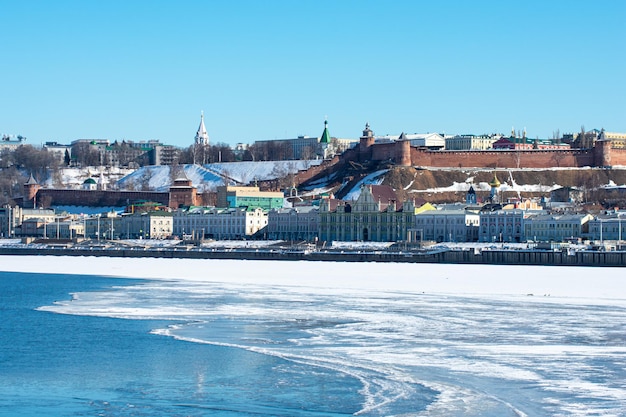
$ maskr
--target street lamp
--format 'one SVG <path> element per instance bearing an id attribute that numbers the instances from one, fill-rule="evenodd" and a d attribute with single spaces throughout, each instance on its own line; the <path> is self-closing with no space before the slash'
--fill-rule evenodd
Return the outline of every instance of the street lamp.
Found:
<path id="1" fill-rule="evenodd" d="M 602 244 L 603 240 L 603 232 L 602 221 L 599 217 L 598 219 L 600 226 L 600 241 Z"/>

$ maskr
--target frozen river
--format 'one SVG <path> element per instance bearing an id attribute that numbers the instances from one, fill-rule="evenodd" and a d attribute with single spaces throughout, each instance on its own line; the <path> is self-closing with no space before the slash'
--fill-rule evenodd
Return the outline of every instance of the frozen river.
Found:
<path id="1" fill-rule="evenodd" d="M 32 311 L 51 317 L 80 317 L 92 320 L 128 319 L 127 323 L 150 323 L 142 332 L 155 338 L 153 344 L 169 340 L 184 350 L 189 345 L 208 348 L 214 357 L 240 351 L 265 359 L 236 360 L 221 374 L 196 357 L 197 368 L 187 376 L 201 393 L 179 394 L 163 415 L 171 414 L 171 407 L 184 401 L 195 415 L 211 415 L 216 404 L 234 415 L 308 415 L 521 416 L 620 416 L 626 413 L 626 290 L 621 269 L 600 268 L 311 262 L 33 257 L 2 257 L 2 271 L 34 272 L 40 281 L 46 272 L 83 274 L 98 277 L 99 288 L 86 288 L 84 279 L 65 287 L 68 295 L 39 303 Z M 163 391 L 169 390 L 166 375 L 151 375 L 154 403 L 165 401 Z M 134 392 L 126 402 L 139 402 Z M 116 280 L 111 277 L 141 278 L 137 280 Z M 132 346 L 133 334 L 123 339 Z M 151 415 L 158 415 L 161 409 L 151 409 Z"/>

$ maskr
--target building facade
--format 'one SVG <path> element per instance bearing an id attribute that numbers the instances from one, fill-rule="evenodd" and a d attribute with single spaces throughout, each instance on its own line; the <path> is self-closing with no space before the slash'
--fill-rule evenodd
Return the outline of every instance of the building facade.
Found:
<path id="1" fill-rule="evenodd" d="M 480 212 L 479 219 L 479 242 L 507 242 L 512 243 L 524 241 L 524 232 L 523 225 L 525 214 L 524 210 L 514 209 L 509 210 L 498 210 L 490 211 L 484 210 Z"/>
<path id="2" fill-rule="evenodd" d="M 531 215 L 524 219 L 524 240 L 532 240 L 536 242 L 563 242 L 575 239 L 579 239 L 588 234 L 589 228 L 588 222 L 593 219 L 593 216 L 586 214 L 565 214 L 561 215 L 555 214 L 539 214 L 535 215 Z"/>
<path id="3" fill-rule="evenodd" d="M 308 160 L 308 159 L 331 158 L 336 155 L 355 145 L 358 141 L 351 139 L 339 139 L 331 137 L 328 128 L 328 123 L 325 119 L 322 135 L 318 137 L 312 137 L 303 135 L 292 139 L 262 140 L 255 141 L 252 146 L 256 153 L 259 160 L 269 160 L 274 159 L 273 154 L 281 155 L 283 159 Z"/>
<path id="4" fill-rule="evenodd" d="M 214 208 L 197 207 L 187 210 L 178 210 L 173 213 L 173 232 L 176 236 L 195 239 L 238 240 L 256 237 L 265 229 L 268 223 L 268 217 L 267 212 L 259 208 L 253 209 L 248 209 L 244 207 L 228 208 Z"/>
<path id="5" fill-rule="evenodd" d="M 0 238 L 10 238 L 15 236 L 15 232 L 16 228 L 21 222 L 19 219 L 19 211 L 22 209 L 18 206 L 13 207 L 8 204 L 0 208 Z"/>
<path id="6" fill-rule="evenodd" d="M 587 237 L 591 240 L 596 241 L 621 241 L 626 239 L 626 212 L 616 211 L 611 212 L 606 212 L 592 218 L 588 223 L 588 233 Z"/>
<path id="7" fill-rule="evenodd" d="M 92 239 L 102 240 L 115 239 L 165 239 L 171 237 L 173 233 L 173 215 L 168 212 L 159 211 L 155 212 L 149 212 L 119 215 L 115 212 L 111 212 L 100 215 L 92 216 L 84 219 L 84 223 L 85 237 Z"/>
<path id="8" fill-rule="evenodd" d="M 451 137 L 445 138 L 445 149 L 452 151 L 481 150 L 491 149 L 494 142 L 500 139 L 502 135 L 475 135 L 468 134 L 464 135 L 458 135 Z"/>
<path id="9" fill-rule="evenodd" d="M 477 212 L 469 211 L 462 209 L 454 210 L 430 210 L 419 213 L 415 215 L 415 230 L 420 231 L 421 240 L 440 242 L 474 242 L 478 240 L 478 234 L 480 222 L 480 217 Z"/>
<path id="10" fill-rule="evenodd" d="M 301 206 L 297 207 L 273 209 L 269 211 L 268 216 L 267 237 L 271 240 L 304 241 L 313 241 L 318 237 L 319 215 L 319 207 L 311 206 Z"/>
<path id="11" fill-rule="evenodd" d="M 229 208 L 246 207 L 254 209 L 259 208 L 267 210 L 282 208 L 284 205 L 284 194 L 280 192 L 261 191 L 259 187 L 245 186 L 219 186 L 217 189 L 217 207 L 222 208 Z"/>
<path id="12" fill-rule="evenodd" d="M 414 226 L 415 205 L 411 200 L 400 204 L 395 193 L 391 187 L 379 185 L 364 185 L 358 198 L 355 202 L 338 201 L 330 199 L 323 199 L 320 204 L 319 239 L 324 242 L 341 241 L 374 241 L 383 242 L 406 241 L 408 229 Z"/>
<path id="13" fill-rule="evenodd" d="M 73 219 L 62 219 L 58 218 L 57 221 L 46 224 L 43 230 L 43 235 L 49 239 L 73 239 L 84 236 L 84 223 Z"/>
<path id="14" fill-rule="evenodd" d="M 12 135 L 3 135 L 0 139 L 0 151 L 9 150 L 13 151 L 20 146 L 25 144 L 26 138 L 19 135 L 14 140 Z"/>

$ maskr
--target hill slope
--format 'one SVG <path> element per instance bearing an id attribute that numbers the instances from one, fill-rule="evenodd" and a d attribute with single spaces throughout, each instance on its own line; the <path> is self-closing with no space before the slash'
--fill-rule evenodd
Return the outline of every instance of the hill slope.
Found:
<path id="1" fill-rule="evenodd" d="M 315 182 L 315 187 L 333 191 L 337 198 L 346 198 L 350 199 L 358 197 L 358 190 L 363 183 L 372 183 L 389 185 L 399 193 L 401 198 L 414 197 L 421 197 L 430 202 L 439 203 L 464 201 L 468 188 L 472 185 L 480 199 L 489 195 L 491 182 L 495 174 L 501 183 L 500 190 L 505 198 L 521 196 L 528 197 L 549 196 L 550 192 L 561 187 L 572 187 L 587 191 L 589 199 L 606 200 L 606 196 L 601 195 L 607 190 L 619 186 L 626 187 L 626 169 L 615 168 L 611 169 L 594 168 L 568 169 L 545 169 L 541 170 L 521 169 L 502 169 L 498 170 L 488 169 L 418 169 L 411 167 L 392 167 L 388 169 L 371 172 L 364 170 L 348 169 L 328 177 L 328 183 L 322 184 L 319 180 Z M 303 188 L 308 189 L 305 183 Z"/>

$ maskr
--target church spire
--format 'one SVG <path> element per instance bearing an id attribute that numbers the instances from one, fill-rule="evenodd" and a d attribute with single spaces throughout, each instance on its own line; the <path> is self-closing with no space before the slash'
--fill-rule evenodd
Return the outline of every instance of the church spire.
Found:
<path id="1" fill-rule="evenodd" d="M 328 123 L 326 119 L 324 122 L 324 130 L 319 142 L 322 144 L 328 144 L 331 142 L 331 138 L 327 127 Z"/>
<path id="2" fill-rule="evenodd" d="M 201 119 L 199 127 L 195 137 L 195 144 L 198 145 L 209 145 L 209 137 L 204 124 L 204 119 L 203 112 L 201 112 Z"/>

